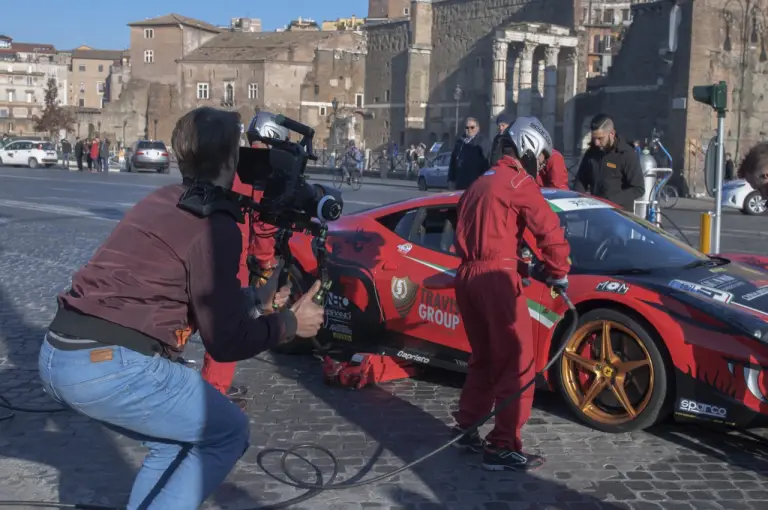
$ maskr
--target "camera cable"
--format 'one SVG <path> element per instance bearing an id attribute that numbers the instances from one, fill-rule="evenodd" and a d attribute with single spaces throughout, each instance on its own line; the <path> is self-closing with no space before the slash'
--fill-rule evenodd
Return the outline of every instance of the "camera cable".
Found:
<path id="1" fill-rule="evenodd" d="M 328 449 L 315 443 L 305 443 L 285 448 L 269 448 L 261 451 L 257 457 L 257 465 L 269 476 L 279 482 L 307 492 L 291 499 L 269 505 L 250 508 L 244 510 L 276 510 L 290 507 L 318 496 L 321 492 L 351 489 L 378 483 L 397 475 L 418 465 L 448 448 L 466 436 L 474 433 L 502 410 L 517 401 L 536 381 L 537 377 L 542 376 L 561 358 L 565 351 L 568 338 L 573 334 L 578 323 L 578 312 L 565 291 L 559 292 L 571 313 L 570 323 L 564 333 L 562 343 L 543 368 L 538 372 L 519 390 L 505 399 L 492 410 L 463 432 L 440 446 L 416 459 L 396 469 L 372 478 L 356 482 L 344 481 L 334 483 L 339 473 L 340 463 L 337 457 Z M 85 504 L 73 504 L 39 501 L 14 501 L 0 500 L 0 507 L 63 508 L 85 510 L 124 510 L 123 508 Z M 331 460 L 332 472 L 326 483 L 319 468 L 298 452 L 312 450 L 325 454 Z M 288 465 L 289 458 L 298 458 L 315 470 L 315 482 L 311 483 L 301 480 Z M 281 478 L 264 467 L 264 459 L 267 455 L 281 453 L 280 464 L 281 474 L 286 478 Z M 11 411 L 26 412 L 59 412 L 67 409 L 38 410 L 13 406 L 4 398 L 0 396 L 0 406 Z"/>

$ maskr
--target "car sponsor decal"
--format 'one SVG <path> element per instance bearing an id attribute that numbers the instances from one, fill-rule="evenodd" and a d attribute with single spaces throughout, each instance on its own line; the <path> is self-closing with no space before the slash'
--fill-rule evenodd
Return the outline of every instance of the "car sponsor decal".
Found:
<path id="1" fill-rule="evenodd" d="M 604 281 L 599 283 L 598 283 L 595 289 L 596 291 L 603 292 L 612 293 L 622 295 L 626 294 L 630 288 L 626 283 L 615 281 Z"/>
<path id="2" fill-rule="evenodd" d="M 733 294 L 721 290 L 682 280 L 673 280 L 668 283 L 669 287 L 687 292 L 704 296 L 713 300 L 725 303 L 730 303 L 733 298 Z"/>
<path id="3" fill-rule="evenodd" d="M 593 209 L 612 209 L 612 206 L 602 201 L 588 197 L 581 197 L 575 198 L 553 199 L 548 201 L 554 212 L 566 212 L 578 210 Z"/>
<path id="4" fill-rule="evenodd" d="M 720 407 L 694 401 L 687 399 L 681 399 L 678 408 L 679 411 L 699 415 L 717 418 L 727 418 L 727 409 Z"/>
<path id="5" fill-rule="evenodd" d="M 708 287 L 715 288 L 724 291 L 729 291 L 745 284 L 744 281 L 729 275 L 719 274 L 721 275 L 711 276 L 699 281 L 698 284 Z"/>
<path id="6" fill-rule="evenodd" d="M 402 318 L 406 317 L 415 303 L 418 287 L 408 276 L 403 277 L 393 277 L 391 281 L 391 293 L 395 307 L 399 314 Z"/>
<path id="7" fill-rule="evenodd" d="M 408 253 L 412 250 L 413 246 L 411 243 L 405 243 L 397 246 L 398 251 L 402 254 L 406 254 Z"/>
<path id="8" fill-rule="evenodd" d="M 740 298 L 745 301 L 752 301 L 768 294 L 768 286 L 763 286 L 752 292 L 745 294 Z"/>
<path id="9" fill-rule="evenodd" d="M 396 354 L 400 358 L 408 361 L 421 363 L 425 364 L 429 364 L 431 360 L 427 357 L 412 353 L 406 352 L 401 350 Z"/>
<path id="10" fill-rule="evenodd" d="M 349 299 L 341 295 L 329 291 L 326 296 L 324 311 L 325 318 L 323 328 L 332 332 L 333 338 L 348 341 L 352 340 L 352 332 L 351 327 L 352 313 L 349 309 L 350 304 Z"/>
<path id="11" fill-rule="evenodd" d="M 460 323 L 460 314 L 458 307 L 454 298 L 448 295 L 439 293 L 422 288 L 419 303 L 418 312 L 420 319 L 424 320 L 431 323 L 442 326 L 454 332 Z"/>
<path id="12" fill-rule="evenodd" d="M 549 310 L 542 305 L 532 300 L 527 301 L 530 317 L 539 322 L 547 328 L 551 328 L 560 320 L 561 316 Z M 455 276 L 457 271 L 442 266 L 424 261 L 406 255 L 408 259 L 428 267 L 448 276 Z M 401 312 L 401 317 L 407 315 L 409 308 L 405 311 L 405 315 Z"/>

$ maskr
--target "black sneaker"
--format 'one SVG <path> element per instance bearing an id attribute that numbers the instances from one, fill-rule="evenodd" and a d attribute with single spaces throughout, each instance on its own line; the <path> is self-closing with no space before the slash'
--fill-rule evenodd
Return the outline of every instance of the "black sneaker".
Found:
<path id="1" fill-rule="evenodd" d="M 475 431 L 466 435 L 465 435 L 460 439 L 452 444 L 453 447 L 467 451 L 478 453 L 482 451 L 486 445 L 485 441 L 480 437 L 479 432 Z M 451 435 L 454 439 L 458 436 L 464 433 L 464 430 L 457 426 L 452 429 Z"/>
<path id="2" fill-rule="evenodd" d="M 515 451 L 504 448 L 493 447 L 489 447 L 484 450 L 482 465 L 483 469 L 490 471 L 533 471 L 538 469 L 544 465 L 545 459 L 540 456 L 528 453 Z"/>
<path id="3" fill-rule="evenodd" d="M 247 392 L 247 387 L 243 386 L 240 386 L 232 385 L 228 391 L 227 392 L 227 396 L 231 398 L 236 397 L 240 397 L 246 394 Z"/>

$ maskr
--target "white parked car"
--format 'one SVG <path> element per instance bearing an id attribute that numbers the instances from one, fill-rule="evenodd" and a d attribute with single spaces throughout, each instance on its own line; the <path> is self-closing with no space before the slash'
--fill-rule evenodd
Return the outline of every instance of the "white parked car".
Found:
<path id="1" fill-rule="evenodd" d="M 722 191 L 723 195 L 722 200 L 723 207 L 740 210 L 743 214 L 752 215 L 759 215 L 765 213 L 766 209 L 766 200 L 762 198 L 759 192 L 755 190 L 749 183 L 742 179 L 738 179 L 724 182 Z"/>
<path id="2" fill-rule="evenodd" d="M 58 154 L 55 146 L 52 142 L 21 140 L 16 140 L 3 147 L 0 151 L 0 165 L 17 166 L 27 166 L 31 168 L 35 168 L 41 165 L 48 167 L 52 167 L 58 163 Z"/>

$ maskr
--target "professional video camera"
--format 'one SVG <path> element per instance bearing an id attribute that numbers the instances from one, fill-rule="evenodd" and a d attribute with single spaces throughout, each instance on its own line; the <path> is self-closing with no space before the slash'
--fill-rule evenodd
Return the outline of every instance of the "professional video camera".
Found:
<path id="1" fill-rule="evenodd" d="M 310 127 L 281 115 L 276 115 L 266 112 L 259 112 L 252 120 L 246 132 L 246 136 L 251 147 L 241 147 L 237 173 L 242 182 L 263 191 L 263 196 L 257 204 L 244 195 L 240 200 L 241 206 L 252 209 L 259 213 L 259 221 L 284 229 L 318 235 L 320 227 L 326 222 L 336 220 L 342 215 L 343 203 L 340 192 L 319 184 L 306 183 L 305 171 L 308 160 L 317 160 L 312 148 L 314 130 Z M 303 136 L 299 143 L 290 141 L 289 130 Z M 259 144 L 263 147 L 252 147 Z"/>

